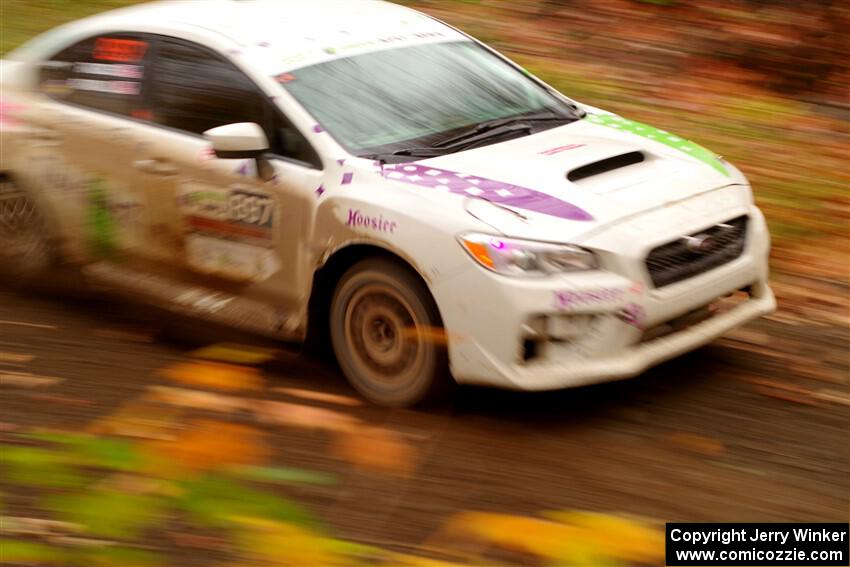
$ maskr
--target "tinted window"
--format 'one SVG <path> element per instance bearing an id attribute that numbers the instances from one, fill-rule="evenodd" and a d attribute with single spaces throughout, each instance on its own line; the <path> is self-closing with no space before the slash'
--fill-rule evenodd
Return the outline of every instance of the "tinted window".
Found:
<path id="1" fill-rule="evenodd" d="M 264 115 L 265 100 L 254 84 L 234 66 L 211 51 L 188 43 L 166 40 L 160 43 L 155 65 L 155 80 L 152 94 L 156 122 L 174 128 L 198 134 L 215 127 L 236 122 L 255 122 L 263 125 L 266 121 Z"/>
<path id="2" fill-rule="evenodd" d="M 197 45 L 178 40 L 162 39 L 158 46 L 155 59 L 151 97 L 153 102 L 153 120 L 162 125 L 197 134 L 221 125 L 242 122 L 252 122 L 262 125 L 274 153 L 316 166 L 321 165 L 318 156 L 306 140 L 270 102 L 252 81 L 230 62 L 212 51 Z"/>
<path id="3" fill-rule="evenodd" d="M 148 115 L 142 91 L 148 53 L 150 45 L 146 38 L 133 34 L 109 34 L 87 39 L 64 50 L 42 65 L 40 76 L 40 88 L 52 98 L 102 111 L 129 116 L 144 117 Z"/>

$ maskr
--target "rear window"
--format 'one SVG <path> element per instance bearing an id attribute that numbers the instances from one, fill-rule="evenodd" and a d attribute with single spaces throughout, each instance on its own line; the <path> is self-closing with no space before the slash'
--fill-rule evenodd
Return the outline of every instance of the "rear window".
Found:
<path id="1" fill-rule="evenodd" d="M 138 34 L 107 34 L 83 40 L 62 51 L 43 63 L 39 77 L 40 89 L 52 98 L 73 104 L 116 114 L 144 118 L 145 110 L 143 86 L 150 45 L 148 40 Z"/>

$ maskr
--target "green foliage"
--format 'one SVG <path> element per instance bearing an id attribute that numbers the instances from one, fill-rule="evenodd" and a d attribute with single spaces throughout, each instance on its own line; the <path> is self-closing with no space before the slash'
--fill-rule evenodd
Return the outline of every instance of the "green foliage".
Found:
<path id="1" fill-rule="evenodd" d="M 315 520 L 302 508 L 292 503 L 217 475 L 208 474 L 196 479 L 181 482 L 182 495 L 177 500 L 178 506 L 190 515 L 192 519 L 202 525 L 220 528 L 233 527 L 233 517 L 253 517 L 305 526 L 316 526 Z"/>
<path id="2" fill-rule="evenodd" d="M 130 441 L 103 437 L 52 433 L 36 433 L 27 436 L 33 439 L 51 442 L 62 446 L 66 453 L 68 461 L 78 466 L 90 467 L 120 471 L 132 472 L 138 470 L 141 463 L 141 459 L 135 446 Z"/>
<path id="3" fill-rule="evenodd" d="M 10 539 L 0 539 L 0 564 L 17 564 L 46 566 L 59 565 L 67 565 L 68 554 L 49 546 L 37 543 L 18 541 Z"/>
<path id="4" fill-rule="evenodd" d="M 320 485 L 332 485 L 336 483 L 336 479 L 334 476 L 307 470 L 285 467 L 252 467 L 246 466 L 230 469 L 227 471 L 235 477 L 246 480 L 262 482 L 297 485 L 301 484 Z"/>
<path id="5" fill-rule="evenodd" d="M 45 499 L 46 508 L 52 510 L 61 520 L 83 526 L 87 535 L 97 537 L 121 540 L 135 540 L 148 528 L 161 521 L 163 515 L 163 500 L 159 497 L 122 492 L 110 489 L 97 489 L 80 493 L 52 496 Z"/>
<path id="6" fill-rule="evenodd" d="M 86 482 L 86 477 L 72 467 L 67 455 L 40 448 L 30 447 L 5 447 L 2 452 L 3 475 L 10 481 L 15 484 L 34 487 L 66 489 L 82 487 Z"/>

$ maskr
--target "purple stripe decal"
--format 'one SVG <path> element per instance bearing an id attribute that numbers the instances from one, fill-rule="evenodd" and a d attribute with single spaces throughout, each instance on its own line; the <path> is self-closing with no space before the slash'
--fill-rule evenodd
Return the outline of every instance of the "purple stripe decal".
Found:
<path id="1" fill-rule="evenodd" d="M 315 124 L 313 127 L 313 132 L 318 133 L 322 133 L 324 132 L 324 128 L 319 124 Z"/>
<path id="2" fill-rule="evenodd" d="M 541 192 L 489 179 L 412 163 L 407 164 L 391 164 L 385 165 L 382 173 L 385 178 L 430 188 L 448 193 L 469 196 L 480 196 L 492 202 L 575 221 L 590 221 L 594 218 L 581 208 Z"/>
<path id="3" fill-rule="evenodd" d="M 344 173 L 341 183 L 343 185 L 347 185 L 351 183 L 353 179 L 353 173 L 349 172 L 348 173 Z"/>

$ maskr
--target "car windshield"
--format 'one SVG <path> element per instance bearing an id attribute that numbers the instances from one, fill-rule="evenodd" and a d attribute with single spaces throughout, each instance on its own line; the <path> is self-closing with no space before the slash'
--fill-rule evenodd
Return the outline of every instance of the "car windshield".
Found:
<path id="1" fill-rule="evenodd" d="M 452 134 L 487 121 L 546 112 L 570 116 L 571 107 L 518 70 L 476 43 L 465 41 L 414 46 L 380 51 L 331 61 L 302 68 L 278 77 L 284 87 L 350 152 L 361 155 L 391 152 L 408 147 L 436 142 Z"/>

